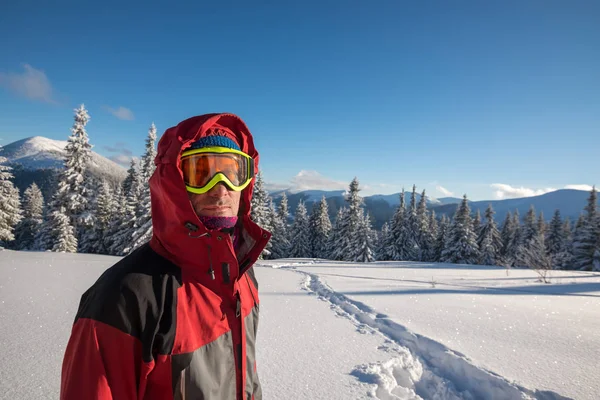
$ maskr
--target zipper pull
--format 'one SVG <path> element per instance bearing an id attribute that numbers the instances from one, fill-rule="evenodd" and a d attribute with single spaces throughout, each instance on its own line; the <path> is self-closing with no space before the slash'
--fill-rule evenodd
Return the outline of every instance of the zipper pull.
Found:
<path id="1" fill-rule="evenodd" d="M 239 297 L 237 298 L 236 311 L 236 318 L 239 318 L 241 315 L 241 303 Z"/>

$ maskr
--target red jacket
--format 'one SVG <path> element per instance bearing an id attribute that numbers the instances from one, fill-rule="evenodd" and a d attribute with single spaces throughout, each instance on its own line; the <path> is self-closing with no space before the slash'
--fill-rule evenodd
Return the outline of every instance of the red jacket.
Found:
<path id="1" fill-rule="evenodd" d="M 149 243 L 139 248 L 110 268 L 83 294 L 63 361 L 60 398 L 64 400 L 112 399 L 119 400 L 215 399 L 232 400 L 261 399 L 262 395 L 255 362 L 255 344 L 259 307 L 258 287 L 252 267 L 272 235 L 250 220 L 250 205 L 254 181 L 242 192 L 235 250 L 229 233 L 207 230 L 197 217 L 188 198 L 178 163 L 179 155 L 210 128 L 218 126 L 227 128 L 235 134 L 242 150 L 253 157 L 257 172 L 259 157 L 248 129 L 241 119 L 231 114 L 210 114 L 191 118 L 166 131 L 159 142 L 155 163 L 157 167 L 150 181 L 152 207 L 153 237 Z"/>

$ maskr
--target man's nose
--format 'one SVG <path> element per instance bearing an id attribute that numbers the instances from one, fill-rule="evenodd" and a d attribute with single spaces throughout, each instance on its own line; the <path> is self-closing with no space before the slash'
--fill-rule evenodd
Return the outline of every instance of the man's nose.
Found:
<path id="1" fill-rule="evenodd" d="M 222 182 L 218 182 L 208 193 L 208 194 L 214 197 L 224 197 L 229 195 L 229 191 L 227 186 Z"/>

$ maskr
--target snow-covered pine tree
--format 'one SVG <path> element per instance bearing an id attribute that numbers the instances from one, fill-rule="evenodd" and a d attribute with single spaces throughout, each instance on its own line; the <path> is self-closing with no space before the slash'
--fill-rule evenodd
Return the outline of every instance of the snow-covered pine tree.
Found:
<path id="1" fill-rule="evenodd" d="M 431 261 L 435 239 L 435 237 L 429 225 L 429 217 L 427 209 L 426 196 L 426 191 L 423 189 L 417 208 L 417 226 L 418 248 L 419 252 L 418 257 L 418 261 Z"/>
<path id="2" fill-rule="evenodd" d="M 145 144 L 145 151 L 141 161 L 141 171 L 142 181 L 146 186 L 154 172 L 155 168 L 155 163 L 154 163 L 157 153 L 155 146 L 156 141 L 157 137 L 157 131 L 154 123 L 152 123 L 149 129 Z"/>
<path id="3" fill-rule="evenodd" d="M 36 234 L 41 228 L 43 221 L 44 201 L 43 196 L 41 191 L 34 181 L 24 192 L 23 201 L 23 218 L 15 230 L 15 241 L 19 250 L 30 250 L 34 248 L 35 238 Z"/>
<path id="4" fill-rule="evenodd" d="M 130 162 L 130 167 L 127 172 L 127 175 L 125 179 L 122 184 L 122 193 L 126 196 L 130 193 L 135 182 L 136 181 L 137 173 L 136 167 L 137 163 L 135 158 L 132 158 Z"/>
<path id="5" fill-rule="evenodd" d="M 537 254 L 544 242 L 539 243 L 538 236 L 539 235 L 534 206 L 532 205 L 523 219 L 523 226 L 521 232 L 519 245 L 517 249 L 517 266 L 530 267 L 527 262 L 531 262 L 535 257 L 539 257 L 541 259 L 546 253 L 544 249 L 544 254 Z"/>
<path id="6" fill-rule="evenodd" d="M 377 244 L 376 252 L 378 261 L 384 261 L 391 260 L 391 255 L 389 251 L 389 246 L 391 234 L 388 221 L 383 223 Z"/>
<path id="7" fill-rule="evenodd" d="M 122 186 L 118 186 L 112 196 L 110 208 L 111 210 L 108 227 L 104 236 L 104 240 L 103 247 L 105 248 L 106 254 L 115 255 L 119 255 L 121 254 L 116 250 L 121 247 L 119 240 L 121 240 L 121 228 L 127 215 L 128 206 L 127 201 L 127 197 L 122 194 Z"/>
<path id="8" fill-rule="evenodd" d="M 479 235 L 477 240 L 481 256 L 480 263 L 484 265 L 498 265 L 501 251 L 503 247 L 503 243 L 501 235 L 497 227 L 494 217 L 495 213 L 491 204 L 489 204 L 485 213 L 485 221 L 480 230 Z"/>
<path id="9" fill-rule="evenodd" d="M 94 226 L 87 234 L 83 235 L 82 239 L 86 243 L 81 243 L 79 247 L 81 249 L 85 249 L 85 252 L 100 254 L 108 254 L 108 250 L 105 245 L 112 213 L 113 211 L 113 202 L 111 190 L 107 182 L 103 180 L 98 189 L 98 195 L 95 202 L 94 219 Z"/>
<path id="10" fill-rule="evenodd" d="M 463 200 L 460 205 L 454 216 L 445 248 L 442 254 L 442 262 L 465 264 L 476 264 L 479 260 L 479 250 L 477 244 L 477 237 L 473 229 L 473 223 L 470 214 L 470 209 L 466 195 L 464 195 Z"/>
<path id="11" fill-rule="evenodd" d="M 310 231 L 310 238 L 312 253 L 312 257 L 327 259 L 329 251 L 328 243 L 330 234 L 332 229 L 332 225 L 328 213 L 328 205 L 324 195 L 318 204 L 314 205 L 309 221 Z"/>
<path id="12" fill-rule="evenodd" d="M 390 260 L 403 260 L 404 253 L 402 253 L 403 245 L 405 240 L 406 220 L 405 195 L 404 189 L 403 188 L 399 198 L 399 204 L 390 222 L 389 229 L 390 231 L 386 238 L 384 236 L 386 252 Z"/>
<path id="13" fill-rule="evenodd" d="M 344 254 L 346 240 L 345 237 L 347 229 L 346 224 L 347 224 L 347 220 L 346 216 L 347 210 L 345 207 L 341 207 L 337 212 L 335 222 L 332 229 L 329 241 L 330 254 L 328 258 L 332 260 L 338 260 L 336 261 L 346 260 L 346 254 Z"/>
<path id="14" fill-rule="evenodd" d="M 120 226 L 118 230 L 110 229 L 110 240 L 112 244 L 108 249 L 110 255 L 127 255 L 132 248 L 132 242 L 133 234 L 136 229 L 136 211 L 138 202 L 141 195 L 142 186 L 141 177 L 141 170 L 138 162 L 135 162 L 131 182 L 129 186 L 129 192 L 124 192 L 125 202 L 125 207 L 119 210 L 122 214 L 120 218 Z"/>
<path id="15" fill-rule="evenodd" d="M 301 200 L 298 205 L 294 217 L 294 221 L 291 230 L 291 244 L 289 257 L 296 258 L 309 258 L 311 253 L 310 242 L 310 233 L 309 222 L 306 208 L 303 201 Z"/>
<path id="16" fill-rule="evenodd" d="M 368 214 L 361 210 L 361 218 L 359 224 L 356 241 L 357 245 L 353 262 L 354 261 L 359 262 L 373 262 L 376 258 L 375 248 L 376 244 L 376 233 L 372 230 L 370 217 Z"/>
<path id="17" fill-rule="evenodd" d="M 477 236 L 478 237 L 480 236 L 481 232 L 482 223 L 480 210 L 478 208 L 473 219 L 473 230 Z M 478 244 L 479 246 L 479 242 L 478 240 Z"/>
<path id="18" fill-rule="evenodd" d="M 536 225 L 538 233 L 539 233 L 545 237 L 547 232 L 547 225 L 544 216 L 543 211 L 540 211 L 537 221 Z"/>
<path id="19" fill-rule="evenodd" d="M 590 271 L 594 269 L 594 256 L 596 249 L 600 234 L 600 229 L 599 218 L 597 207 L 597 192 L 594 186 L 588 199 L 588 203 L 585 208 L 585 214 L 581 222 L 577 221 L 579 226 L 575 231 L 573 242 L 573 265 L 575 269 Z"/>
<path id="20" fill-rule="evenodd" d="M 269 259 L 275 259 L 284 258 L 288 256 L 290 245 L 287 226 L 284 224 L 278 211 L 276 210 L 273 201 L 269 204 L 271 208 L 270 213 L 271 218 L 270 225 L 272 228 L 272 236 L 270 242 L 272 243 L 271 250 L 271 254 L 269 255 Z M 287 199 L 286 201 L 286 216 L 287 214 Z"/>
<path id="21" fill-rule="evenodd" d="M 593 266 L 592 270 L 595 271 L 600 271 L 600 236 L 599 234 L 598 240 L 596 244 L 596 249 L 594 253 L 593 260 Z M 600 225 L 599 228 L 600 230 Z"/>
<path id="22" fill-rule="evenodd" d="M 88 170 L 85 171 L 84 192 L 87 200 L 84 208 L 79 214 L 77 221 L 76 236 L 78 239 L 78 247 L 77 252 L 84 253 L 95 253 L 94 249 L 96 245 L 95 240 L 95 236 L 96 212 L 98 199 L 99 189 L 102 185 L 102 181 L 93 176 Z"/>
<path id="23" fill-rule="evenodd" d="M 269 229 L 269 205 L 268 198 L 269 196 L 267 192 L 264 188 L 264 182 L 262 176 L 262 172 L 257 172 L 251 204 L 251 218 L 253 221 L 264 229 Z"/>
<path id="24" fill-rule="evenodd" d="M 504 266 L 509 267 L 513 265 L 513 250 L 511 247 L 512 243 L 514 243 L 514 237 L 516 232 L 513 224 L 513 220 L 512 215 L 509 210 L 506 215 L 505 219 L 502 225 L 501 235 L 502 243 L 502 248 L 500 252 L 500 264 Z"/>
<path id="25" fill-rule="evenodd" d="M 564 236 L 565 232 L 563 229 L 563 222 L 560 214 L 560 210 L 556 209 L 552 219 L 550 223 L 546 238 L 546 250 L 547 254 L 552 260 L 554 269 L 558 269 L 562 267 L 563 263 L 563 259 L 566 249 L 566 239 Z"/>
<path id="26" fill-rule="evenodd" d="M 272 244 L 270 258 L 272 259 L 288 257 L 290 246 L 290 230 L 288 221 L 289 217 L 288 204 L 287 196 L 284 191 L 282 195 L 279 206 L 274 215 L 271 211 L 271 216 L 272 237 L 270 241 Z M 274 207 L 273 202 L 270 206 Z"/>
<path id="27" fill-rule="evenodd" d="M 0 156 L 0 247 L 14 240 L 14 228 L 18 225 L 22 218 L 22 213 L 18 189 L 12 183 L 13 176 L 11 172 L 12 168 L 5 164 L 8 160 L 4 157 Z M 0 151 L 2 151 L 1 146 Z"/>
<path id="28" fill-rule="evenodd" d="M 560 263 L 556 262 L 556 269 L 572 269 L 572 264 L 573 236 L 572 232 L 571 223 L 568 217 L 564 221 L 562 227 L 563 236 L 564 240 L 564 251 L 560 259 Z"/>
<path id="29" fill-rule="evenodd" d="M 62 170 L 59 177 L 58 187 L 53 197 L 50 208 L 53 212 L 63 208 L 62 213 L 68 217 L 70 224 L 74 229 L 76 235 L 84 232 L 78 228 L 84 224 L 83 220 L 86 216 L 86 210 L 88 210 L 89 194 L 86 190 L 85 181 L 90 176 L 85 174 L 91 157 L 91 147 L 85 127 L 89 120 L 89 114 L 82 103 L 79 108 L 75 109 L 74 123 L 71 129 L 72 133 L 65 148 L 66 154 L 64 161 L 64 170 Z M 59 246 L 68 247 L 68 243 Z"/>
<path id="30" fill-rule="evenodd" d="M 152 238 L 153 231 L 152 227 L 151 206 L 151 198 L 149 181 L 155 169 L 154 161 L 157 153 L 155 149 L 156 133 L 156 128 L 153 122 L 149 129 L 145 147 L 145 152 L 140 161 L 140 191 L 141 201 L 137 202 L 136 213 L 136 218 L 130 246 L 124 249 L 125 254 L 132 251 L 147 242 Z"/>
<path id="31" fill-rule="evenodd" d="M 521 226 L 519 210 L 515 210 L 511 217 L 510 229 L 510 233 L 508 241 L 509 242 L 505 242 L 503 236 L 503 245 L 505 250 L 502 258 L 504 266 L 508 267 L 512 267 L 517 265 L 517 260 L 518 250 L 521 243 L 521 234 L 522 230 Z"/>
<path id="32" fill-rule="evenodd" d="M 436 262 L 440 262 L 445 247 L 448 239 L 448 235 L 450 230 L 450 222 L 449 218 L 445 215 L 443 215 L 438 225 L 438 228 L 432 261 Z"/>
<path id="33" fill-rule="evenodd" d="M 404 247 L 408 257 L 407 260 L 412 261 L 419 261 L 421 252 L 419 236 L 420 232 L 419 222 L 417 213 L 416 192 L 416 185 L 413 185 L 409 207 L 407 211 L 406 240 Z"/>
<path id="34" fill-rule="evenodd" d="M 68 252 L 73 253 L 77 251 L 77 239 L 75 236 L 75 231 L 70 222 L 69 218 L 66 214 L 64 207 L 60 207 L 51 213 L 48 223 L 49 223 L 50 242 L 53 246 L 49 249 L 54 252 Z"/>

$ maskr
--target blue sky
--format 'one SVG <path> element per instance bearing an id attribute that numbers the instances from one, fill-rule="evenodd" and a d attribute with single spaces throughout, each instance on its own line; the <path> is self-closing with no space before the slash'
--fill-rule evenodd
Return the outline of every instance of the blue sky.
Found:
<path id="1" fill-rule="evenodd" d="M 154 121 L 159 133 L 188 117 L 210 112 L 232 111 L 244 119 L 255 136 L 265 180 L 274 185 L 334 189 L 344 188 L 357 175 L 366 194 L 396 192 L 413 184 L 435 197 L 467 194 L 475 200 L 524 196 L 573 185 L 600 185 L 600 50 L 600 3 L 596 1 L 422 1 L 339 1 L 309 2 L 198 2 L 158 7 L 127 2 L 56 2 L 13 2 L 3 7 L 0 20 L 0 145 L 34 135 L 65 140 L 70 133 L 74 107 L 84 102 L 92 118 L 86 129 L 96 152 L 121 159 L 141 155 L 149 124 Z"/>

